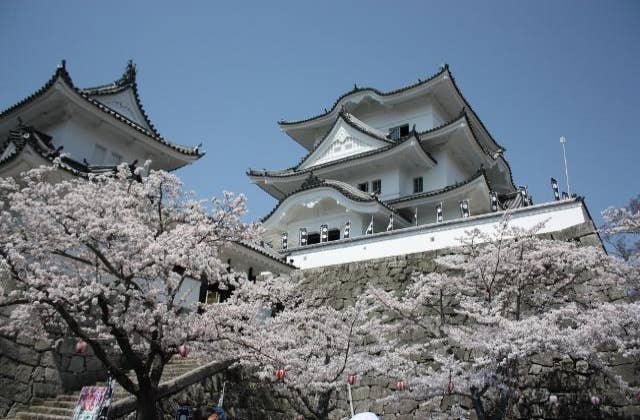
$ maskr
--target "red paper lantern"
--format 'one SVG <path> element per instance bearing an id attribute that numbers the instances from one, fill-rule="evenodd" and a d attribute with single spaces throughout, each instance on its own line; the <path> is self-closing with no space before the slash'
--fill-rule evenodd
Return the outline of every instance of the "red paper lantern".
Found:
<path id="1" fill-rule="evenodd" d="M 185 344 L 183 344 L 178 347 L 178 351 L 179 355 L 183 358 L 186 358 L 188 355 L 190 350 L 189 349 Z"/>
<path id="2" fill-rule="evenodd" d="M 357 377 L 357 375 L 355 374 L 351 374 L 347 376 L 347 381 L 349 385 L 354 385 L 356 381 Z"/>
<path id="3" fill-rule="evenodd" d="M 404 381 L 402 380 L 398 381 L 397 380 L 396 386 L 396 390 L 403 391 L 404 391 L 406 386 Z"/>
<path id="4" fill-rule="evenodd" d="M 449 395 L 453 393 L 454 387 L 454 385 L 451 379 L 450 379 L 447 386 L 447 392 Z"/>
<path id="5" fill-rule="evenodd" d="M 283 369 L 278 369 L 276 372 L 276 376 L 278 380 L 283 380 L 286 374 L 285 370 Z"/>
<path id="6" fill-rule="evenodd" d="M 594 407 L 596 407 L 600 405 L 600 398 L 596 396 L 592 396 L 591 398 L 591 402 Z"/>
<path id="7" fill-rule="evenodd" d="M 81 339 L 76 343 L 75 348 L 75 353 L 82 354 L 83 354 L 86 352 L 87 344 L 84 340 Z"/>

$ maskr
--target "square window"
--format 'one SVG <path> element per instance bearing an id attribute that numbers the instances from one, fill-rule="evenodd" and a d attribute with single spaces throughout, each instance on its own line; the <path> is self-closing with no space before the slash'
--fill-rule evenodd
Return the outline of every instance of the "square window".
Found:
<path id="1" fill-rule="evenodd" d="M 389 129 L 389 135 L 388 133 L 389 138 L 393 140 L 397 140 L 408 135 L 409 135 L 409 124 L 404 124 L 402 125 L 393 127 Z"/>
<path id="2" fill-rule="evenodd" d="M 103 147 L 95 143 L 93 152 L 90 163 L 93 165 L 100 165 L 104 164 L 105 159 L 106 155 L 106 148 Z"/>
<path id="3" fill-rule="evenodd" d="M 315 233 L 310 233 L 307 238 L 307 245 L 310 245 L 320 243 L 320 233 L 318 232 L 313 232 Z"/>
<path id="4" fill-rule="evenodd" d="M 380 194 L 381 192 L 381 180 L 375 180 L 373 181 L 372 182 L 372 192 L 375 194 Z"/>
<path id="5" fill-rule="evenodd" d="M 417 177 L 413 179 L 413 193 L 418 193 L 423 192 L 423 177 Z"/>
<path id="6" fill-rule="evenodd" d="M 115 165 L 118 165 L 123 162 L 123 159 L 121 155 L 115 152 L 112 152 L 111 155 L 111 163 Z"/>
<path id="7" fill-rule="evenodd" d="M 369 186 L 368 182 L 366 182 L 358 184 L 358 189 L 364 192 L 368 192 L 369 190 Z"/>

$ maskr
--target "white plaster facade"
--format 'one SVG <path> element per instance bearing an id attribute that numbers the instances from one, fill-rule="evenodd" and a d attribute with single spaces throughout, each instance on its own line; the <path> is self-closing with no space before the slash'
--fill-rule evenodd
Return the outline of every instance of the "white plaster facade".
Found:
<path id="1" fill-rule="evenodd" d="M 299 268 L 305 269 L 372 259 L 397 256 L 459 246 L 460 240 L 466 233 L 477 229 L 485 233 L 493 233 L 506 212 L 499 212 L 475 216 L 462 220 L 453 220 L 447 223 L 434 223 L 387 232 L 383 232 L 319 246 L 300 247 L 291 249 L 287 254 L 287 261 Z M 582 200 L 574 199 L 522 208 L 509 212 L 512 227 L 531 228 L 541 223 L 546 223 L 539 233 L 557 232 L 590 221 Z"/>
<path id="2" fill-rule="evenodd" d="M 447 66 L 431 78 L 391 92 L 383 92 L 370 88 L 357 88 L 341 96 L 331 109 L 317 116 L 299 121 L 280 121 L 282 130 L 310 152 L 298 164 L 290 169 L 271 171 L 248 171 L 250 180 L 279 201 L 277 207 L 263 220 L 266 241 L 287 257 L 289 262 L 301 268 L 313 267 L 455 246 L 454 238 L 470 227 L 486 228 L 495 223 L 495 218 L 506 210 L 518 212 L 518 223 L 526 224 L 533 220 L 539 221 L 542 213 L 551 218 L 545 230 L 563 229 L 584 222 L 586 211 L 568 210 L 566 202 L 534 207 L 525 190 L 514 185 L 510 168 L 503 155 L 504 149 L 492 137 L 459 90 Z M 322 226 L 341 230 L 342 234 L 322 243 L 307 240 L 307 235 L 319 232 Z M 364 198 L 353 200 L 351 191 L 359 189 Z M 326 188 L 331 183 L 342 183 L 350 188 Z M 348 222 L 350 227 L 348 238 L 343 233 Z M 373 233 L 368 229 L 373 219 Z M 395 223 L 390 226 L 391 214 Z"/>

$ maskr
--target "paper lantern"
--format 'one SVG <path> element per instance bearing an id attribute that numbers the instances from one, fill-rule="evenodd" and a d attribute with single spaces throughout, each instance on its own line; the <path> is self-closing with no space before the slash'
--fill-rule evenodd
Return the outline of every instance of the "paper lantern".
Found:
<path id="1" fill-rule="evenodd" d="M 454 386 L 453 382 L 450 377 L 447 387 L 447 392 L 449 395 L 453 393 L 454 387 Z"/>
<path id="2" fill-rule="evenodd" d="M 555 395 L 550 395 L 549 398 L 549 402 L 552 404 L 556 404 L 558 401 L 558 397 Z"/>
<path id="3" fill-rule="evenodd" d="M 396 383 L 396 390 L 403 391 L 405 390 L 406 386 L 404 381 L 402 380 L 401 380 Z"/>
<path id="4" fill-rule="evenodd" d="M 357 375 L 355 374 L 351 374 L 347 376 L 347 381 L 349 385 L 354 385 L 356 381 L 357 377 Z"/>
<path id="5" fill-rule="evenodd" d="M 594 407 L 596 407 L 600 405 L 600 398 L 596 396 L 592 396 L 591 398 L 591 402 Z"/>
<path id="6" fill-rule="evenodd" d="M 182 358 L 186 358 L 188 356 L 189 352 L 189 348 L 184 344 L 183 344 L 178 347 L 178 352 L 179 354 Z"/>
<path id="7" fill-rule="evenodd" d="M 84 340 L 81 339 L 76 343 L 75 348 L 75 353 L 82 354 L 83 354 L 86 352 L 87 344 Z"/>
<path id="8" fill-rule="evenodd" d="M 278 369 L 276 372 L 276 376 L 278 380 L 283 380 L 286 374 L 284 369 Z"/>

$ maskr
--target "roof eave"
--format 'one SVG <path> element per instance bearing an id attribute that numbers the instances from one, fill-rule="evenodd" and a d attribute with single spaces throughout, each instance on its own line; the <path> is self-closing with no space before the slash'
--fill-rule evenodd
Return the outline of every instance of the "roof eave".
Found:
<path id="1" fill-rule="evenodd" d="M 66 68 L 64 60 L 58 67 L 54 74 L 40 89 L 13 105 L 0 112 L 0 120 L 13 117 L 19 111 L 40 98 L 60 81 L 63 86 L 67 87 L 72 94 L 95 107 L 102 112 L 112 116 L 114 120 L 118 121 L 120 125 L 126 126 L 142 134 L 169 149 L 173 150 L 181 155 L 185 156 L 194 157 L 185 161 L 189 163 L 205 155 L 197 149 L 199 148 L 191 148 L 173 143 L 139 125 L 111 108 L 91 98 L 75 86 Z"/>

